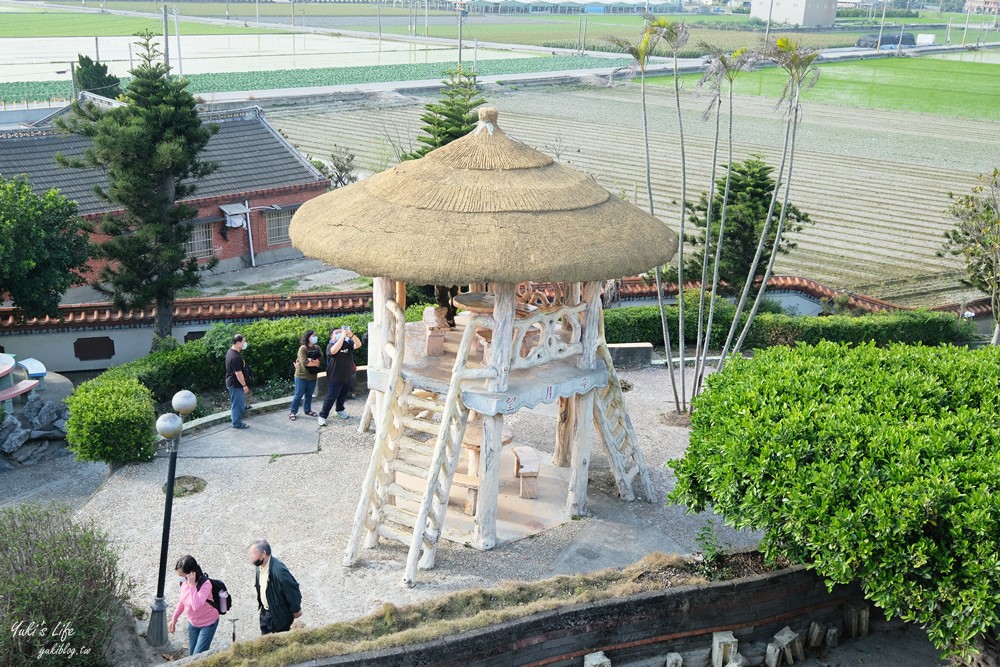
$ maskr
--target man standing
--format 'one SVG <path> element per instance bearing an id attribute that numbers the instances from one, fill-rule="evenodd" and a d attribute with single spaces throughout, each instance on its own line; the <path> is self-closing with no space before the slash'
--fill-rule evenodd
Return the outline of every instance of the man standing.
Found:
<path id="1" fill-rule="evenodd" d="M 250 427 L 243 422 L 242 418 L 246 408 L 246 401 L 245 397 L 249 394 L 250 390 L 245 371 L 246 366 L 242 354 L 247 347 L 247 341 L 243 335 L 236 333 L 232 339 L 232 345 L 226 355 L 226 384 L 231 398 L 231 417 L 232 427 L 236 429 L 246 429 Z"/>
<path id="2" fill-rule="evenodd" d="M 251 563 L 256 566 L 255 585 L 259 610 L 259 623 L 262 635 L 289 631 L 293 621 L 301 616 L 301 596 L 298 583 L 283 563 L 271 555 L 271 547 L 266 540 L 258 539 L 250 547 L 248 553 Z"/>
<path id="3" fill-rule="evenodd" d="M 348 418 L 344 403 L 349 393 L 351 380 L 354 374 L 353 351 L 361 348 L 361 341 L 351 330 L 348 326 L 332 330 L 327 350 L 327 394 L 318 418 L 318 422 L 320 426 L 326 425 L 328 415 L 336 402 L 336 415 L 343 420 Z"/>

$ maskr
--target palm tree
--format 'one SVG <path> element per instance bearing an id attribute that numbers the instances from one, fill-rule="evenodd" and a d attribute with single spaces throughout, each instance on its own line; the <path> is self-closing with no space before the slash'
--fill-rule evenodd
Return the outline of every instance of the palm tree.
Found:
<path id="1" fill-rule="evenodd" d="M 608 37 L 607 41 L 630 55 L 635 61 L 630 69 L 637 70 L 640 76 L 640 86 L 645 162 L 645 171 L 649 213 L 655 215 L 651 183 L 651 165 L 645 76 L 649 57 L 655 49 L 659 40 L 659 35 L 648 27 L 650 15 L 647 15 L 647 25 L 638 41 L 634 44 L 623 38 L 615 36 Z M 657 295 L 666 352 L 677 411 L 682 411 L 672 361 L 672 350 L 663 296 L 661 269 L 657 266 L 655 272 Z"/>
<path id="2" fill-rule="evenodd" d="M 713 164 L 710 182 L 705 243 L 698 319 L 699 327 L 696 354 L 695 377 L 692 396 L 699 395 L 706 365 L 719 283 L 720 262 L 725 234 L 726 217 L 728 208 L 733 159 L 733 92 L 735 80 L 739 73 L 751 69 L 753 65 L 752 52 L 745 48 L 741 48 L 730 54 L 716 51 L 706 65 L 706 71 L 698 87 L 703 88 L 707 85 L 714 94 L 712 102 L 706 112 L 706 119 L 714 105 L 716 112 L 716 128 L 713 149 Z M 728 85 L 728 138 L 727 142 L 728 156 L 724 192 L 721 204 L 719 232 L 714 257 L 714 266 L 709 303 L 708 317 L 704 327 L 704 339 L 702 339 L 702 325 L 704 313 L 705 287 L 709 258 L 713 194 L 715 187 L 716 160 L 719 137 L 719 118 L 721 110 L 721 91 L 723 79 Z"/>
<path id="3" fill-rule="evenodd" d="M 756 56 L 762 60 L 770 60 L 785 70 L 789 77 L 777 107 L 788 101 L 789 107 L 781 160 L 775 180 L 775 187 L 752 265 L 749 270 L 716 370 L 722 370 L 732 345 L 733 352 L 739 351 L 743 343 L 762 300 L 777 252 L 772 250 L 765 277 L 746 323 L 734 347 L 733 340 L 750 291 L 753 286 L 769 233 L 774 211 L 785 170 L 785 166 L 790 157 L 790 148 L 794 151 L 794 135 L 800 111 L 799 101 L 801 93 L 814 85 L 818 75 L 814 62 L 819 53 L 803 49 L 786 38 L 780 38 L 776 42 L 765 45 Z M 775 236 L 774 248 L 780 247 L 780 236 L 787 211 L 787 203 L 791 179 L 786 180 L 785 203 Z"/>
<path id="4" fill-rule="evenodd" d="M 798 121 L 801 114 L 801 94 L 814 86 L 819 76 L 819 71 L 814 64 L 819 54 L 816 50 L 804 49 L 798 44 L 786 38 L 780 38 L 773 44 L 765 45 L 762 55 L 783 69 L 789 77 L 778 105 L 787 104 L 788 127 L 791 131 L 791 138 L 788 147 L 788 170 L 783 197 L 782 208 L 775 233 L 775 242 L 758 293 L 743 329 L 734 347 L 734 354 L 740 351 L 766 292 L 767 285 L 771 276 L 781 242 L 781 236 L 788 212 L 790 191 L 793 175 L 794 159 Z M 776 196 L 780 185 L 780 174 L 773 194 Z"/>
<path id="5" fill-rule="evenodd" d="M 646 31 L 656 34 L 671 50 L 673 61 L 673 79 L 679 134 L 681 177 L 681 186 L 678 257 L 678 342 L 680 362 L 680 401 L 677 409 L 679 413 L 686 411 L 687 407 L 685 372 L 685 358 L 686 354 L 684 324 L 684 235 L 687 212 L 686 193 L 686 157 L 683 125 L 679 89 L 678 52 L 685 46 L 689 38 L 689 33 L 685 23 L 672 21 L 663 17 L 658 18 L 648 14 Z M 668 355 L 668 363 L 672 366 L 672 358 Z"/>

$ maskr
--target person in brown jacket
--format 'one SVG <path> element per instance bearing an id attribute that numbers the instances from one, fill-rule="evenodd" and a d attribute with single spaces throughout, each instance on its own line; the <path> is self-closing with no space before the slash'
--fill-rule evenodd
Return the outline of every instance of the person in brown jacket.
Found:
<path id="1" fill-rule="evenodd" d="M 312 411 L 312 400 L 317 380 L 317 375 L 323 367 L 323 351 L 318 345 L 318 337 L 314 330 L 307 330 L 302 336 L 295 363 L 294 382 L 294 393 L 290 409 L 290 420 L 295 422 L 300 405 L 303 404 L 304 414 L 315 418 L 318 414 Z"/>

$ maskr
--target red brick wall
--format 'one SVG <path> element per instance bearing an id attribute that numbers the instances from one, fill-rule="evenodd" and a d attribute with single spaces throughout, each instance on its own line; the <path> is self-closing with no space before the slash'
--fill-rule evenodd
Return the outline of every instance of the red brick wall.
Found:
<path id="1" fill-rule="evenodd" d="M 219 217 L 223 214 L 219 208 L 220 204 L 243 203 L 248 200 L 251 207 L 275 205 L 284 206 L 301 204 L 327 191 L 329 182 L 324 180 L 318 182 L 235 195 L 228 195 L 191 201 L 190 204 L 198 208 L 197 218 L 212 218 Z M 222 260 L 243 256 L 249 257 L 249 246 L 247 230 L 243 228 L 227 228 L 227 238 L 223 239 L 220 231 L 224 223 L 216 221 L 213 225 L 213 249 L 216 257 Z M 266 222 L 266 211 L 258 210 L 250 213 L 250 225 L 255 253 L 289 247 L 290 243 L 279 244 L 271 246 L 267 245 Z M 88 281 L 94 278 L 103 262 L 95 261 L 90 262 L 90 270 L 84 275 Z M 95 232 L 90 238 L 95 242 L 107 240 L 108 236 Z M 97 225 L 103 215 L 99 214 L 86 217 Z"/>

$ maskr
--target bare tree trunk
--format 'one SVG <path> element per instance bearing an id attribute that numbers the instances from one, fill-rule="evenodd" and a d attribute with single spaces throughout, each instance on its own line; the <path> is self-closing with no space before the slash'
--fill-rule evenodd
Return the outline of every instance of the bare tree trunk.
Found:
<path id="1" fill-rule="evenodd" d="M 752 264 L 748 272 L 747 279 L 741 294 L 727 338 L 721 352 L 719 361 L 716 367 L 717 372 L 722 370 L 737 330 L 739 326 L 739 319 L 746 304 L 749 292 L 752 287 L 765 246 L 773 215 L 775 205 L 778 197 L 779 185 L 783 176 L 787 157 L 791 131 L 791 122 L 786 125 L 786 132 L 784 140 L 782 157 L 777 175 L 775 179 L 775 185 L 765 222 Z"/>
<path id="2" fill-rule="evenodd" d="M 955 659 L 951 663 L 957 667 L 1000 667 L 1000 639 L 998 641 L 997 630 L 995 629 L 979 638 L 974 644 L 979 653 L 967 660 Z"/>
<path id="3" fill-rule="evenodd" d="M 695 353 L 694 384 L 691 395 L 692 398 L 697 395 L 697 387 L 702 367 L 702 356 L 700 352 L 704 334 L 707 350 L 707 342 L 711 334 L 710 328 L 706 331 L 704 326 L 706 283 L 708 275 L 708 271 L 711 241 L 711 230 L 717 163 L 717 153 L 720 133 L 721 111 L 721 100 L 717 97 L 714 102 L 716 106 L 716 123 L 712 157 L 712 163 L 707 204 L 703 259 L 700 286 Z M 690 413 L 690 404 L 687 409 Z"/>
<path id="4" fill-rule="evenodd" d="M 701 352 L 701 360 L 700 369 L 696 369 L 695 382 L 692 395 L 696 395 L 700 393 L 706 366 L 712 326 L 714 318 L 714 310 L 720 276 L 720 267 L 728 206 L 733 158 L 733 84 L 730 80 L 729 89 L 728 149 L 727 171 L 720 218 L 720 227 L 714 260 L 714 268 L 707 326 L 707 333 Z"/>
<path id="5" fill-rule="evenodd" d="M 991 342 L 991 345 L 995 346 L 1000 345 L 1000 319 L 998 319 L 995 324 L 995 326 Z"/>
<path id="6" fill-rule="evenodd" d="M 797 126 L 800 109 L 799 102 L 799 91 L 796 89 L 791 121 L 792 125 L 791 142 L 789 150 L 789 164 L 783 199 L 783 206 L 777 225 L 774 242 L 769 260 L 760 287 L 745 325 L 733 349 L 734 355 L 739 353 L 765 295 L 768 282 L 772 274 L 774 265 L 779 251 L 784 223 L 787 217 L 789 198 L 793 172 L 795 144 L 797 131 Z M 776 193 L 781 182 L 776 182 L 775 191 Z"/>
<path id="7" fill-rule="evenodd" d="M 175 298 L 173 290 L 164 291 L 163 285 L 166 281 L 165 275 L 158 276 L 160 293 L 156 297 L 156 312 L 154 320 L 154 336 L 151 346 L 151 353 L 158 349 L 160 341 L 172 335 L 173 315 L 173 309 Z M 172 224 L 170 212 L 176 197 L 176 178 L 169 176 L 162 181 L 160 189 L 163 194 L 165 203 L 160 207 L 159 216 L 162 224 L 168 226 Z"/>
<path id="8" fill-rule="evenodd" d="M 677 51 L 673 48 L 673 72 L 675 95 L 675 100 L 679 130 L 680 159 L 681 175 L 681 190 L 678 256 L 678 342 L 680 361 L 680 402 L 679 413 L 686 411 L 687 404 L 685 374 L 686 365 L 685 360 L 686 353 L 684 323 L 684 237 L 686 212 L 686 158 L 683 125 L 679 92 L 679 77 Z"/>
<path id="9" fill-rule="evenodd" d="M 673 390 L 676 409 L 679 414 L 682 410 L 677 388 L 677 383 L 672 358 L 673 358 L 669 330 L 663 298 L 663 292 L 660 265 L 655 268 L 655 275 L 657 298 L 663 334 L 667 366 L 670 371 L 671 385 Z M 654 204 L 651 185 L 651 168 L 645 85 L 645 68 L 644 63 L 640 72 L 641 92 L 641 100 L 645 153 L 646 183 L 650 216 L 654 214 Z"/>

